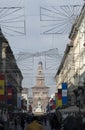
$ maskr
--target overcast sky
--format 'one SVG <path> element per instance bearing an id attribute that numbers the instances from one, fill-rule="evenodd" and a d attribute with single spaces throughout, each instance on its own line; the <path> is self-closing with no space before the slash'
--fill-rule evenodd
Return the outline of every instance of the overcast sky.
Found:
<path id="1" fill-rule="evenodd" d="M 35 51 L 35 52 L 40 50 L 47 50 L 51 48 L 58 48 L 60 52 L 63 52 L 65 48 L 65 45 L 69 42 L 65 40 L 67 40 L 68 34 L 58 35 L 40 35 L 40 30 L 42 31 L 41 25 L 42 21 L 40 21 L 40 7 L 48 7 L 48 8 L 52 6 L 56 6 L 67 5 L 83 5 L 84 1 L 82 0 L 42 0 L 36 0 L 36 2 L 33 0 L 0 0 L 0 5 L 7 7 L 8 6 L 12 7 L 23 6 L 25 9 L 25 14 L 24 12 L 25 17 L 25 19 L 24 17 L 25 23 L 26 35 L 22 37 L 17 37 L 7 36 L 8 40 L 10 41 L 10 45 L 11 45 L 14 52 L 15 53 L 17 53 L 21 51 Z"/>
<path id="2" fill-rule="evenodd" d="M 35 80 L 33 76 L 34 74 L 34 73 L 30 76 L 32 77 L 30 81 L 29 78 L 29 74 L 33 72 L 32 65 L 33 64 L 34 66 L 34 62 L 36 63 L 37 64 L 41 58 L 40 56 L 39 58 L 33 57 L 29 58 L 27 58 L 28 59 L 24 61 L 24 58 L 26 58 L 26 55 L 28 53 L 36 54 L 36 52 L 40 52 L 47 51 L 50 49 L 56 48 L 59 50 L 57 50 L 60 55 L 63 54 L 67 43 L 69 43 L 70 40 L 68 38 L 69 32 L 67 33 L 63 33 L 59 35 L 55 34 L 49 34 L 44 35 L 40 33 L 43 33 L 43 29 L 42 27 L 43 21 L 40 21 L 40 16 L 43 18 L 41 14 L 40 13 L 48 13 L 46 15 L 50 15 L 50 13 L 49 13 L 45 10 L 41 12 L 41 7 L 48 9 L 52 9 L 52 7 L 54 7 L 59 10 L 60 5 L 65 6 L 67 5 L 69 8 L 70 12 L 73 13 L 73 9 L 71 10 L 70 10 L 70 6 L 79 5 L 83 6 L 84 2 L 83 0 L 0 0 L 0 6 L 3 7 L 24 7 L 24 11 L 22 8 L 21 13 L 25 16 L 23 17 L 24 23 L 25 34 L 21 36 L 13 36 L 5 34 L 11 29 L 8 28 L 5 30 L 4 26 L 2 26 L 4 23 L 0 22 L 0 26 L 3 27 L 2 30 L 3 32 L 6 36 L 12 49 L 15 56 L 19 56 L 17 55 L 21 52 L 23 52 L 24 56 L 22 57 L 20 62 L 18 64 L 21 69 L 23 68 L 23 70 L 22 70 L 24 78 L 23 83 L 23 87 L 32 87 L 33 83 L 32 85 L 33 80 Z M 9 15 L 4 18 L 5 17 L 2 17 L 2 21 L 4 21 L 8 18 L 9 19 L 11 18 L 12 20 L 13 16 L 11 15 Z M 16 28 L 18 26 L 19 26 L 19 18 L 17 23 L 15 23 Z M 19 15 L 17 10 L 17 14 L 13 14 L 15 18 Z M 68 10 L 66 11 L 67 15 L 70 16 L 70 14 Z M 54 91 L 56 86 L 56 84 L 52 90 Z M 70 21 L 68 18 L 68 26 L 70 22 Z M 15 25 L 14 24 L 12 21 L 11 26 Z M 48 31 L 50 29 L 48 25 L 47 28 Z M 23 26 L 23 23 L 21 23 L 20 22 L 21 26 Z M 52 66 L 56 63 L 53 60 L 54 64 L 53 63 Z M 65 23 L 61 23 L 63 24 L 63 29 Z M 7 26 L 5 27 L 8 27 L 8 24 L 6 22 Z M 54 13 L 53 15 L 52 13 L 51 16 L 56 14 Z M 35 70 L 37 69 L 37 65 L 35 68 L 36 68 Z M 34 59 L 33 58 L 37 59 L 34 61 Z M 47 72 L 51 71 L 50 74 L 52 71 L 50 70 Z M 48 22 L 47 24 L 49 24 L 49 20 Z M 9 33 L 13 33 L 12 31 Z M 50 58 L 50 62 L 52 62 L 51 60 Z M 25 74 L 27 72 L 28 75 Z M 13 29 L 14 31 L 14 28 L 10 28 Z M 30 85 L 28 85 L 29 83 L 30 82 Z M 13 10 L 11 9 L 10 9 L 11 11 Z M 27 69 L 26 71 L 24 70 Z M 21 18 L 20 20 L 22 20 Z M 43 23 L 45 24 L 47 23 Z M 53 22 L 52 24 L 54 24 Z M 30 65 L 29 63 L 30 61 Z M 32 72 L 31 70 L 32 68 Z M 48 60 L 49 62 L 49 59 Z M 57 70 L 56 71 L 57 73 Z"/>

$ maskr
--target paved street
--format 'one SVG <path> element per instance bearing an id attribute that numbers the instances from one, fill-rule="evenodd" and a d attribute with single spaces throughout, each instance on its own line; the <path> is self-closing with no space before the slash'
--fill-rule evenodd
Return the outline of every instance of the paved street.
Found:
<path id="1" fill-rule="evenodd" d="M 51 130 L 50 127 L 49 123 L 48 121 L 46 127 L 44 124 L 44 130 Z"/>

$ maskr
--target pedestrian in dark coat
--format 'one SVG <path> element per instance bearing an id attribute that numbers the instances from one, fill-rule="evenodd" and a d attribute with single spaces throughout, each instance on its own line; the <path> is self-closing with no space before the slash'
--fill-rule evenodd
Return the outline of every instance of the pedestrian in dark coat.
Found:
<path id="1" fill-rule="evenodd" d="M 47 125 L 47 116 L 44 116 L 44 124 Z"/>
<path id="2" fill-rule="evenodd" d="M 17 117 L 15 117 L 14 121 L 15 127 L 16 130 L 17 128 Z"/>
<path id="3" fill-rule="evenodd" d="M 25 126 L 25 121 L 23 117 L 21 119 L 21 126 L 22 130 L 24 130 Z"/>
<path id="4" fill-rule="evenodd" d="M 53 113 L 51 114 L 50 112 L 49 117 L 49 122 L 51 130 L 53 130 Z"/>
<path id="5" fill-rule="evenodd" d="M 60 125 L 61 125 L 59 121 L 58 120 L 58 116 L 57 118 L 56 114 L 54 114 L 53 121 L 53 128 L 56 130 L 60 130 Z"/>
<path id="6" fill-rule="evenodd" d="M 75 118 L 76 117 L 71 116 L 69 117 L 67 117 L 67 118 L 64 125 L 64 129 L 62 130 L 81 130 L 79 124 Z"/>
<path id="7" fill-rule="evenodd" d="M 2 120 L 0 118 L 0 130 L 4 130 L 4 124 Z"/>

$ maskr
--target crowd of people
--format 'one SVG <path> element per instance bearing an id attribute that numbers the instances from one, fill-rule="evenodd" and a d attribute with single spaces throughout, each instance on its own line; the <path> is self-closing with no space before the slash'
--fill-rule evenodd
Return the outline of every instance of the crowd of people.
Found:
<path id="1" fill-rule="evenodd" d="M 21 130 L 44 130 L 45 126 L 49 124 L 50 125 L 50 129 L 53 130 L 85 130 L 85 120 L 83 120 L 84 122 L 82 123 L 82 119 L 85 119 L 85 118 L 81 118 L 83 117 L 79 115 L 78 114 L 74 116 L 75 115 L 70 114 L 72 115 L 68 115 L 64 120 L 60 111 L 56 110 L 57 111 L 53 113 L 49 113 L 44 115 L 34 115 L 32 114 L 30 115 L 26 113 L 24 114 L 20 113 L 22 114 L 16 114 L 12 115 L 9 119 L 9 121 L 7 125 L 5 123 L 7 122 L 3 121 L 4 120 L 0 118 L 0 130 L 6 130 L 4 126 L 6 125 L 6 127 L 8 130 L 12 130 L 12 129 L 18 130 L 18 126 L 22 127 L 21 128 Z M 84 117 L 85 117 L 84 113 L 83 116 Z M 13 128 L 14 126 L 14 129 Z"/>

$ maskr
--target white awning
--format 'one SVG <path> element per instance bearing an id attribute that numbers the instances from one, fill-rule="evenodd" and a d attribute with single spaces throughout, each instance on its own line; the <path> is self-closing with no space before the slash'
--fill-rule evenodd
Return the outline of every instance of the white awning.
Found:
<path id="1" fill-rule="evenodd" d="M 70 106 L 70 107 L 63 109 L 58 110 L 61 112 L 78 112 L 79 111 L 79 107 L 75 106 Z M 85 112 L 85 108 L 80 108 L 81 113 L 82 112 Z"/>

